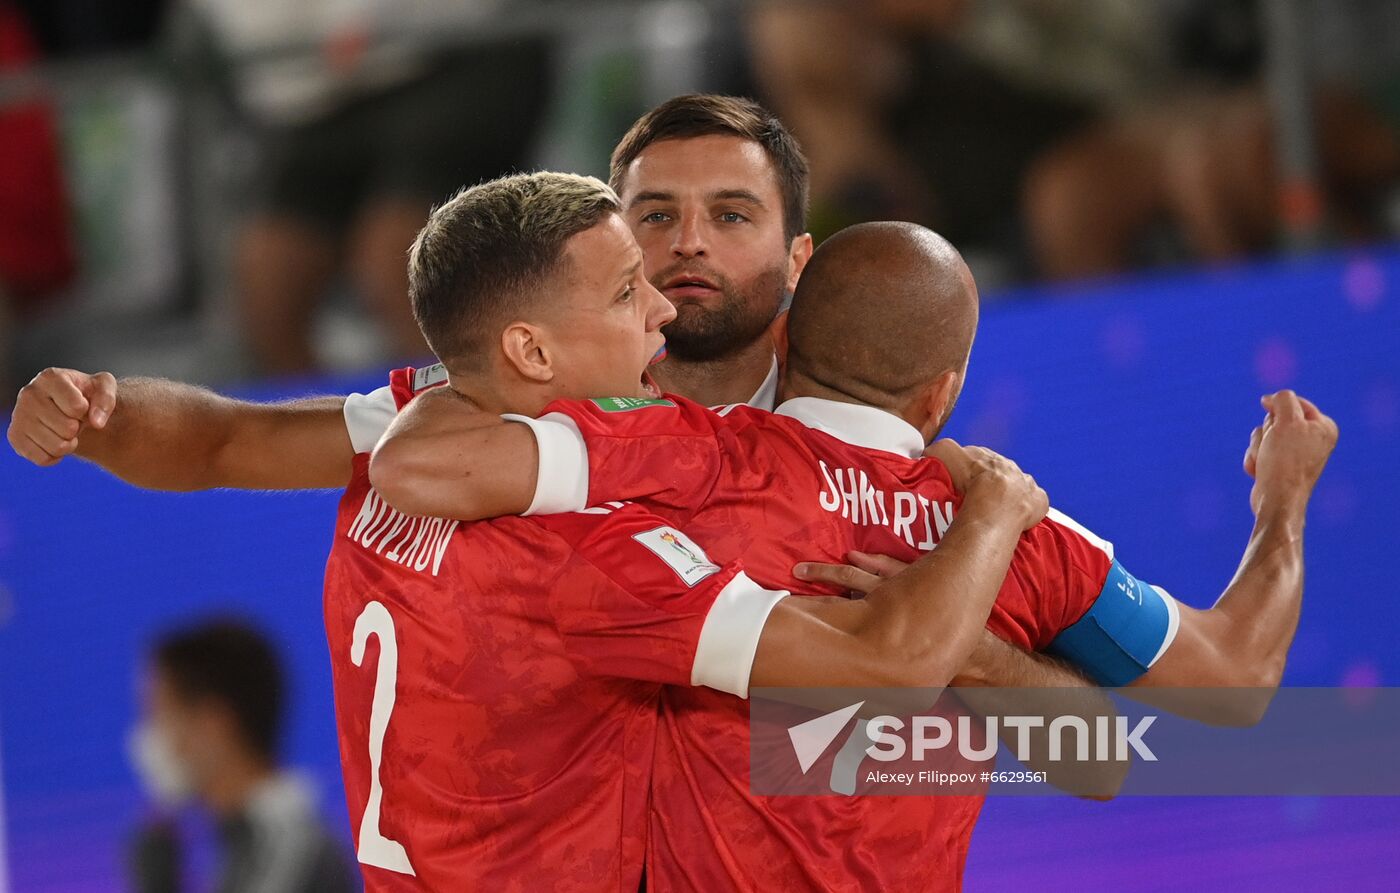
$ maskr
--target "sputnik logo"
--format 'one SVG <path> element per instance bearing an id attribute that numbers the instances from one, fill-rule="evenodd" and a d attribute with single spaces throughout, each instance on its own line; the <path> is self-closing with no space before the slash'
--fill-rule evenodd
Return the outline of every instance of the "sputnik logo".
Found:
<path id="1" fill-rule="evenodd" d="M 805 775 L 812 765 L 816 762 L 845 727 L 850 720 L 865 702 L 862 701 L 789 728 L 788 733 L 802 772 Z"/>

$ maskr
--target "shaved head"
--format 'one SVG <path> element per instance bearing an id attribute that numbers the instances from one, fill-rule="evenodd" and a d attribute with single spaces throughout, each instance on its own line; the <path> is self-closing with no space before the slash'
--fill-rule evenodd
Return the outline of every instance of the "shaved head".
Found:
<path id="1" fill-rule="evenodd" d="M 789 347 L 787 373 L 791 380 L 804 380 L 871 405 L 896 411 L 946 371 L 956 372 L 960 383 L 978 324 L 978 296 L 973 278 L 959 253 L 943 238 L 920 225 L 898 222 L 878 222 L 854 225 L 830 237 L 816 250 L 798 282 L 788 322 Z"/>

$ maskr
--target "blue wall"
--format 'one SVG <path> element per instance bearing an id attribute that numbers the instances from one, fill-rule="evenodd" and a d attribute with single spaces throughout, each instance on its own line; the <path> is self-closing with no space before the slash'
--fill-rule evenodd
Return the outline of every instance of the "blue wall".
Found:
<path id="1" fill-rule="evenodd" d="M 1248 482 L 1239 465 L 1263 392 L 1290 386 L 1312 398 L 1341 424 L 1341 444 L 1316 494 L 1308 531 L 1309 582 L 1301 629 L 1285 681 L 1291 684 L 1397 684 L 1400 670 L 1390 558 L 1400 545 L 1400 253 L 1380 253 L 1036 293 L 1037 301 L 988 300 L 965 392 L 949 435 L 1005 451 L 1038 476 L 1059 507 L 1115 543 L 1126 566 L 1192 604 L 1207 605 L 1230 578 L 1249 531 Z M 0 449 L 0 738 L 12 889 L 25 893 L 118 888 L 122 839 L 144 810 L 124 755 L 124 736 L 135 711 L 136 663 L 151 635 L 194 614 L 234 607 L 267 625 L 285 649 L 295 680 L 295 711 L 286 751 L 290 761 L 320 778 L 328 816 L 344 830 L 326 651 L 320 619 L 320 578 L 332 528 L 334 494 L 205 494 L 174 496 L 138 492 L 77 461 L 39 471 Z M 1188 871 L 1196 886 L 1237 889 L 1345 879 L 1359 889 L 1400 871 L 1398 857 L 1380 855 L 1380 843 L 1400 831 L 1400 809 L 1387 801 L 1187 800 L 1092 803 L 1012 800 L 991 802 L 975 841 L 968 886 L 987 890 L 1032 880 L 1054 890 L 1118 882 L 1133 890 L 1166 887 Z M 374 377 L 320 386 L 332 391 L 376 386 Z"/>

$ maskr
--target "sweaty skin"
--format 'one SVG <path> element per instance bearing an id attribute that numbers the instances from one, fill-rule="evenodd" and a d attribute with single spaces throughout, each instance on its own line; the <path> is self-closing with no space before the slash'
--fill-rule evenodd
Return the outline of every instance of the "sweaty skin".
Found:
<path id="1" fill-rule="evenodd" d="M 1221 724 L 1250 725 L 1261 719 L 1279 683 L 1298 622 L 1303 586 L 1302 538 L 1309 495 L 1338 439 L 1337 425 L 1312 403 L 1288 390 L 1262 398 L 1267 415 L 1263 424 L 1253 430 L 1243 468 L 1255 481 L 1249 500 L 1256 520 L 1236 574 L 1211 609 L 1204 611 L 1180 605 L 1181 625 L 1172 646 L 1157 664 L 1131 685 L 1136 698 L 1183 715 Z M 889 557 L 851 554 L 852 565 L 808 564 L 797 575 L 803 579 L 836 584 L 855 591 L 867 591 L 881 578 L 897 573 L 906 565 Z"/>
<path id="2" fill-rule="evenodd" d="M 853 228 L 827 241 L 814 255 L 795 299 L 789 331 L 791 354 L 783 385 L 784 397 L 815 396 L 877 406 L 905 419 L 930 438 L 942 427 L 960 388 L 975 319 L 975 288 L 957 251 L 924 229 L 898 224 L 875 224 Z M 1254 694 L 1197 696 L 1162 706 L 1208 722 L 1237 725 L 1257 723 L 1279 683 L 1297 625 L 1302 595 L 1302 532 L 1308 498 L 1336 441 L 1337 425 L 1308 402 L 1287 391 L 1263 398 L 1269 416 L 1253 436 L 1244 469 L 1257 480 L 1250 500 L 1257 520 L 1236 576 L 1213 608 L 1203 611 L 1180 605 L 1180 625 L 1171 649 L 1135 684 L 1140 688 L 1237 688 Z M 470 423 L 443 399 L 419 400 L 400 416 L 376 452 L 371 475 L 388 501 L 411 513 L 477 518 L 525 512 L 533 497 L 538 456 L 532 433 L 521 424 L 488 435 L 464 430 Z M 881 305 L 876 317 L 905 320 L 906 338 L 893 348 L 878 324 L 858 349 L 838 346 L 841 320 L 860 313 L 837 297 L 843 285 L 853 292 L 876 287 Z M 936 361 L 900 364 L 887 354 L 918 338 L 920 327 L 928 330 Z M 807 283 L 816 281 L 825 300 L 811 300 Z M 963 331 L 961 343 L 949 344 L 950 331 Z M 864 368 L 883 370 L 862 376 Z"/>

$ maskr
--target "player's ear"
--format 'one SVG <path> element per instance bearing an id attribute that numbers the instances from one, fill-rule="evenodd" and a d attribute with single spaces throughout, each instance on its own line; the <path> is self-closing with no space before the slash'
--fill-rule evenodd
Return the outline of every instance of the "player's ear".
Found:
<path id="1" fill-rule="evenodd" d="M 934 426 L 935 434 L 945 424 L 958 394 L 960 375 L 956 370 L 944 370 L 925 390 L 925 409 Z"/>
<path id="2" fill-rule="evenodd" d="M 785 363 L 788 349 L 788 310 L 781 310 L 769 327 L 769 333 L 779 360 L 780 365 Z"/>
<path id="3" fill-rule="evenodd" d="M 552 352 L 547 345 L 540 329 L 525 322 L 515 322 L 506 326 L 501 335 L 502 351 L 508 365 L 527 380 L 541 383 L 550 381 L 554 376 Z"/>
<path id="4" fill-rule="evenodd" d="M 790 243 L 788 276 L 786 284 L 786 288 L 789 293 L 793 292 L 802 273 L 814 250 L 812 236 L 808 233 L 804 233 L 792 239 Z"/>

